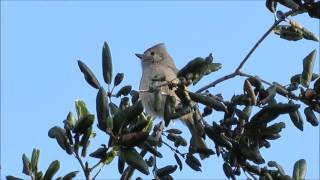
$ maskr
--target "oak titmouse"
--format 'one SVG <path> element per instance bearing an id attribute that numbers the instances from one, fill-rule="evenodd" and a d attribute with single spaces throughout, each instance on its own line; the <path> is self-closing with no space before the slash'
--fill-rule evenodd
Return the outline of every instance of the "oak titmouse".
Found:
<path id="1" fill-rule="evenodd" d="M 170 55 L 168 53 L 164 44 L 160 43 L 148 49 L 142 54 L 135 54 L 141 61 L 142 71 L 142 76 L 139 89 L 142 90 L 148 90 L 150 87 L 160 85 L 158 84 L 163 82 L 152 80 L 156 77 L 164 77 L 166 82 L 171 82 L 178 81 L 177 75 L 178 71 L 174 62 Z M 167 86 L 160 86 L 160 93 L 158 97 L 155 93 L 146 91 L 140 91 L 139 96 L 142 102 L 147 113 L 153 116 L 163 118 L 166 95 L 175 96 L 179 103 L 179 97 L 177 97 L 173 89 L 171 89 Z M 193 120 L 193 113 L 188 113 L 190 114 L 185 115 L 180 118 L 187 126 L 191 132 L 192 136 L 190 144 L 191 144 L 192 148 L 207 148 L 203 138 L 198 133 Z M 207 157 L 201 153 L 200 156 L 202 158 Z"/>

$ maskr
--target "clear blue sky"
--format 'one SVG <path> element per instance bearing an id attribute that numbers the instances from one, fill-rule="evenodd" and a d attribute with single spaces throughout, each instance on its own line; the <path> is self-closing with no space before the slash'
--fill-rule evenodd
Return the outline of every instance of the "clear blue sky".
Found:
<path id="1" fill-rule="evenodd" d="M 141 72 L 139 61 L 134 55 L 159 42 L 165 42 L 168 50 L 180 68 L 193 58 L 199 56 L 203 57 L 212 52 L 217 62 L 222 63 L 223 67 L 220 71 L 208 77 L 191 89 L 195 90 L 223 75 L 232 72 L 256 41 L 269 27 L 273 21 L 273 15 L 264 7 L 264 1 L 223 1 L 187 2 L 180 1 L 170 2 L 151 2 L 141 1 L 103 2 L 77 1 L 59 2 L 17 1 L 13 2 L 1 1 L 1 179 L 10 174 L 22 176 L 22 164 L 21 157 L 24 152 L 30 156 L 33 147 L 41 149 L 40 168 L 45 171 L 50 162 L 57 159 L 61 161 L 61 168 L 57 174 L 63 175 L 70 171 L 81 169 L 76 160 L 62 151 L 54 140 L 48 138 L 47 133 L 48 129 L 55 125 L 61 125 L 69 110 L 75 112 L 74 103 L 75 99 L 82 99 L 86 101 L 91 112 L 95 113 L 95 99 L 97 91 L 86 83 L 78 67 L 76 60 L 81 59 L 89 66 L 102 84 L 101 51 L 104 40 L 108 42 L 112 52 L 114 68 L 114 72 L 125 72 L 124 84 L 133 84 L 134 90 L 138 88 Z M 244 71 L 253 75 L 257 74 L 269 81 L 276 80 L 283 84 L 288 84 L 291 75 L 302 72 L 302 59 L 312 50 L 319 47 L 317 43 L 305 40 L 290 42 L 283 40 L 272 33 L 244 66 Z M 261 151 L 266 160 L 275 160 L 282 165 L 287 173 L 291 175 L 294 162 L 301 158 L 306 158 L 308 165 L 307 179 L 319 178 L 319 128 L 315 128 L 305 121 L 303 133 L 295 128 L 286 114 L 277 120 L 286 122 L 287 126 L 281 133 L 282 137 L 272 143 L 271 149 Z M 182 172 L 176 171 L 173 175 L 178 179 L 224 179 L 221 158 L 213 156 L 203 162 L 202 173 L 192 171 L 185 163 Z M 211 89 L 213 93 L 222 93 L 227 98 L 242 92 L 242 78 L 236 78 Z M 110 165 L 104 168 L 99 177 L 103 179 L 116 179 L 120 177 L 117 170 L 117 160 Z M 310 18 L 306 15 L 294 17 L 310 30 L 319 34 L 319 21 Z M 168 158 L 159 161 L 159 167 L 169 163 L 174 164 L 173 154 L 164 146 L 161 150 Z M 105 141 L 105 135 L 99 132 L 90 149 L 92 151 Z M 223 114 L 215 113 L 209 121 L 219 121 Z M 189 133 L 179 122 L 174 127 L 183 129 L 188 139 Z M 319 72 L 319 62 L 316 62 L 315 71 Z M 97 160 L 89 160 L 91 166 Z M 142 174 L 136 173 L 134 178 Z M 81 173 L 78 177 L 84 178 Z M 208 140 L 209 145 L 214 145 Z"/>

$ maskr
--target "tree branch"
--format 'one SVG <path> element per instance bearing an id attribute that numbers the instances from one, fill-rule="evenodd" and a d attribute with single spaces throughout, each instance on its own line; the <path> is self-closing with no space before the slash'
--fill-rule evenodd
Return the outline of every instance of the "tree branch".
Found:
<path id="1" fill-rule="evenodd" d="M 241 62 L 234 72 L 228 75 L 222 77 L 203 87 L 196 91 L 196 93 L 200 93 L 201 92 L 217 85 L 217 84 L 229 79 L 233 78 L 239 75 L 240 75 L 240 71 L 241 69 L 248 60 L 253 53 L 261 43 L 272 31 L 272 30 L 289 16 L 293 14 L 300 9 L 296 9 L 294 10 L 288 11 L 288 12 L 283 14 L 284 17 L 279 19 L 275 21 L 272 25 L 262 36 L 255 44 L 245 57 Z"/>
<path id="2" fill-rule="evenodd" d="M 86 180 L 90 180 L 90 171 L 88 171 L 79 155 L 78 152 L 75 152 L 74 155 L 76 159 L 77 159 L 80 164 L 86 178 Z"/>

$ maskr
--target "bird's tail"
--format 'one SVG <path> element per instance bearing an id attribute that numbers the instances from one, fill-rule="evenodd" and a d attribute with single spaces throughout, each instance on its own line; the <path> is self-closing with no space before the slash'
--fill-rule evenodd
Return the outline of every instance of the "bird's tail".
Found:
<path id="1" fill-rule="evenodd" d="M 203 125 L 201 124 L 194 123 L 192 116 L 193 115 L 188 115 L 182 118 L 186 124 L 192 136 L 190 142 L 190 147 L 189 151 L 197 152 L 197 149 L 206 149 L 208 148 L 203 137 Z M 204 159 L 208 157 L 210 156 L 207 154 L 205 154 L 199 153 L 201 159 Z"/>

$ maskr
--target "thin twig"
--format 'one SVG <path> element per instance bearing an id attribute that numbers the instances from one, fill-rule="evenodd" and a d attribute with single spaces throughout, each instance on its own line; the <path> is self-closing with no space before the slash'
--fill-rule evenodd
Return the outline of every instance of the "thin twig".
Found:
<path id="1" fill-rule="evenodd" d="M 102 161 L 99 161 L 99 162 L 94 165 L 94 166 L 90 168 L 90 171 L 92 171 L 98 166 L 99 166 Z"/>
<path id="2" fill-rule="evenodd" d="M 76 159 L 77 159 L 80 164 L 86 178 L 86 180 L 90 180 L 89 179 L 90 172 L 88 172 L 82 160 L 77 152 L 75 152 L 74 155 Z"/>
<path id="3" fill-rule="evenodd" d="M 196 91 L 196 93 L 200 93 L 203 92 L 203 91 L 215 86 L 220 83 L 226 80 L 236 77 L 238 75 L 240 75 L 236 72 L 233 72 L 233 73 L 226 75 L 220 78 L 205 86 Z"/>
<path id="4" fill-rule="evenodd" d="M 217 85 L 217 84 L 229 79 L 233 78 L 239 75 L 240 75 L 240 71 L 241 69 L 253 53 L 265 38 L 271 33 L 273 29 L 283 21 L 284 21 L 286 17 L 288 17 L 300 9 L 295 9 L 297 10 L 293 10 L 289 11 L 286 13 L 284 15 L 285 18 L 282 18 L 275 21 L 272 25 L 262 36 L 255 44 L 245 57 L 241 62 L 234 72 L 228 75 L 222 77 L 203 87 L 196 91 L 196 93 L 200 93 L 201 92 Z"/>
<path id="5" fill-rule="evenodd" d="M 164 141 L 161 141 L 163 144 L 170 148 L 173 152 L 177 153 L 184 158 L 185 156 L 186 155 L 180 152 L 180 151 L 175 148 L 174 148 L 170 145 Z"/>
<path id="6" fill-rule="evenodd" d="M 96 180 L 95 179 L 101 171 L 104 166 L 105 165 L 102 165 L 92 179 L 92 180 Z M 100 164 L 100 163 L 99 162 L 99 164 Z"/>

